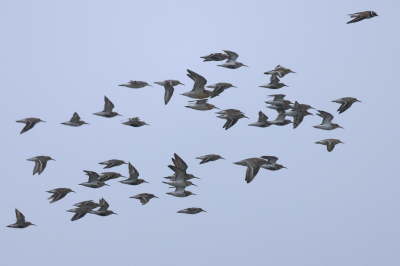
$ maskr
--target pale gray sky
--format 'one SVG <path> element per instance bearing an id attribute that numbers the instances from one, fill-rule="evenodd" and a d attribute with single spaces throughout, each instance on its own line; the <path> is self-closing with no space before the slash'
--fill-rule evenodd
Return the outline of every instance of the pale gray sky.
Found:
<path id="1" fill-rule="evenodd" d="M 1 260 L 5 265 L 124 265 L 128 264 L 165 265 L 333 265 L 397 265 L 399 260 L 399 151 L 397 113 L 398 100 L 399 24 L 398 12 L 400 5 L 397 1 L 231 1 L 224 1 L 84 1 L 3 1 L 0 13 L 0 70 L 2 81 L 3 125 L 0 156 L 2 171 L 0 233 L 2 237 Z M 256 121 L 260 110 L 274 120 L 276 112 L 265 107 L 266 95 L 283 92 L 289 100 L 307 104 L 335 115 L 334 121 L 346 129 L 327 131 L 312 128 L 323 120 L 317 116 L 310 116 L 295 130 L 290 126 L 283 127 L 255 128 L 246 125 Z M 186 75 L 186 68 L 206 77 L 208 84 L 228 82 L 238 86 L 209 101 L 218 107 L 239 109 L 252 119 L 243 119 L 226 132 L 222 127 L 225 121 L 217 118 L 214 111 L 200 112 L 183 107 L 192 99 L 179 95 L 192 88 L 193 82 Z M 99 162 L 115 158 L 131 162 L 149 184 L 128 186 L 112 180 L 109 187 L 93 189 L 77 185 L 88 180 L 83 170 L 103 172 Z M 172 173 L 168 167 L 175 152 L 189 164 L 188 172 L 200 177 L 190 189 L 196 196 L 177 198 L 164 193 L 171 191 L 162 178 Z M 274 172 L 262 169 L 251 184 L 245 182 L 245 168 L 231 162 L 263 155 L 279 156 L 279 162 L 289 168 Z M 104 217 L 89 215 L 75 222 L 70 221 L 73 214 L 66 212 L 75 203 L 90 199 L 98 201 L 103 196 L 118 215 Z M 102 110 L 104 94 L 115 104 L 115 110 L 126 118 L 138 116 L 152 126 L 133 128 L 121 125 L 121 117 L 106 119 L 91 114 Z M 217 67 L 218 62 L 202 62 L 201 56 L 226 50 L 238 52 L 239 60 L 250 67 L 233 70 Z M 279 90 L 259 88 L 270 80 L 264 73 L 279 64 L 296 72 L 281 79 L 290 87 Z M 164 88 L 152 82 L 175 78 L 187 86 L 177 86 L 169 105 L 164 105 Z M 38 155 L 47 155 L 54 158 L 41 175 L 32 176 L 34 163 L 25 160 Z M 46 190 L 67 187 L 77 191 L 53 204 L 48 203 Z M 15 220 L 14 208 L 18 208 L 34 226 L 22 230 L 6 228 Z M 348 14 L 368 10 L 376 11 L 379 17 L 348 25 Z M 349 96 L 362 100 L 343 114 L 336 114 L 339 105 L 330 101 Z M 38 117 L 48 122 L 36 125 L 30 132 L 19 135 L 23 125 L 14 121 L 27 117 Z M 136 90 L 117 86 L 132 79 L 147 81 L 155 86 Z M 91 125 L 74 128 L 60 125 L 75 113 Z M 344 141 L 328 154 L 326 147 L 313 143 L 326 138 L 337 138 Z M 144 206 L 129 197 L 141 193 L 152 193 L 159 197 Z M 227 159 L 200 165 L 196 157 L 211 153 L 219 154 Z M 176 214 L 177 210 L 199 206 L 208 212 L 195 215 Z M 129 168 L 125 165 L 110 169 L 127 176 Z"/>

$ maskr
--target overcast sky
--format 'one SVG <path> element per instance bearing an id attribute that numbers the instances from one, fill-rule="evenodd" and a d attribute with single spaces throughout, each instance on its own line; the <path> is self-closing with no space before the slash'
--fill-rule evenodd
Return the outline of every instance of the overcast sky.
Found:
<path id="1" fill-rule="evenodd" d="M 2 169 L 0 233 L 3 243 L 0 253 L 4 265 L 141 265 L 316 265 L 397 265 L 400 259 L 399 231 L 399 128 L 398 118 L 399 84 L 399 2 L 393 1 L 228 1 L 16 1 L 3 1 L 0 11 L 0 71 L 2 79 L 2 131 L 0 160 Z M 298 128 L 272 126 L 268 128 L 248 127 L 249 123 L 257 121 L 260 109 L 273 121 L 278 113 L 266 107 L 267 95 L 285 93 L 287 98 L 334 114 L 334 122 L 345 128 L 328 131 L 312 128 L 323 120 L 317 116 L 308 116 Z M 222 109 L 235 108 L 244 112 L 250 119 L 242 119 L 228 131 L 223 129 L 224 120 L 217 118 L 214 110 L 202 112 L 184 107 L 190 99 L 180 94 L 192 89 L 193 81 L 186 76 L 188 69 L 204 76 L 210 84 L 227 81 L 235 86 L 209 102 Z M 113 180 L 106 182 L 111 186 L 94 189 L 77 185 L 88 180 L 83 170 L 105 172 L 98 163 L 109 159 L 120 159 L 133 164 L 147 184 L 128 186 Z M 173 189 L 162 183 L 172 172 L 168 167 L 175 152 L 189 165 L 188 172 L 202 179 L 192 181 L 199 187 L 188 187 L 196 196 L 178 198 L 165 194 Z M 287 168 L 275 172 L 262 169 L 250 185 L 244 181 L 246 169 L 231 162 L 272 154 Z M 97 201 L 103 196 L 118 215 L 103 217 L 89 214 L 77 221 L 71 222 L 72 213 L 66 212 L 73 204 L 85 200 Z M 217 67 L 220 62 L 203 62 L 200 56 L 230 50 L 239 53 L 238 61 L 250 66 L 234 70 Z M 280 64 L 297 72 L 280 79 L 290 87 L 273 90 L 258 87 L 269 82 L 269 76 L 262 74 Z M 164 105 L 164 88 L 153 82 L 173 78 L 185 84 L 177 86 L 169 105 Z M 25 159 L 45 154 L 54 158 L 41 175 L 31 176 L 34 164 Z M 123 117 L 104 118 L 91 114 L 103 110 L 105 94 Z M 14 208 L 19 209 L 34 226 L 22 230 L 5 227 L 15 221 Z M 48 203 L 46 191 L 63 187 L 77 191 L 52 204 Z M 378 17 L 347 25 L 348 14 L 368 10 L 377 11 Z M 331 101 L 343 97 L 355 97 L 361 101 L 340 115 L 336 111 L 340 105 Z M 24 134 L 19 134 L 24 125 L 14 121 L 29 117 L 38 117 L 45 121 Z M 75 111 L 90 125 L 74 128 L 59 124 L 69 120 Z M 138 117 L 152 126 L 133 128 L 120 124 L 122 118 Z M 331 152 L 314 142 L 328 138 L 336 138 L 344 141 Z M 154 86 L 135 90 L 117 86 L 130 80 L 146 81 Z M 227 159 L 200 165 L 195 157 L 212 153 L 218 154 Z M 152 193 L 159 197 L 142 206 L 138 200 L 128 198 L 140 193 Z M 195 215 L 179 214 L 175 212 L 188 207 L 200 207 L 208 212 Z M 127 164 L 109 170 L 128 176 Z"/>

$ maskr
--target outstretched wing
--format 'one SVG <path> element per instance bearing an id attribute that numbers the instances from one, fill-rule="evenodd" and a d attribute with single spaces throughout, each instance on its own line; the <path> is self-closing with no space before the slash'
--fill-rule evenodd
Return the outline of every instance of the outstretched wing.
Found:
<path id="1" fill-rule="evenodd" d="M 108 113 L 112 112 L 113 108 L 114 108 L 114 104 L 105 96 L 104 97 L 104 102 L 105 100 L 104 108 L 103 112 L 110 112 Z"/>

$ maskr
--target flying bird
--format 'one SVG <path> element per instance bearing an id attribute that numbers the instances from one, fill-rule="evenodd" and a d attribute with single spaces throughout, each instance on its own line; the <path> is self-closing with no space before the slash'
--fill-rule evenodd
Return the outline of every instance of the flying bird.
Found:
<path id="1" fill-rule="evenodd" d="M 212 53 L 212 54 L 205 56 L 199 57 L 204 59 L 203 63 L 204 62 L 211 61 L 221 61 L 226 60 L 229 56 L 227 54 L 223 53 Z"/>
<path id="2" fill-rule="evenodd" d="M 346 23 L 348 24 L 358 22 L 365 19 L 369 19 L 373 17 L 378 16 L 376 12 L 372 11 L 363 11 L 365 12 L 360 12 L 352 14 L 349 14 L 350 17 L 354 19 Z"/>
<path id="3" fill-rule="evenodd" d="M 109 206 L 109 205 L 103 198 L 99 200 L 100 208 L 96 211 L 92 211 L 94 210 L 89 211 L 89 213 L 94 214 L 101 216 L 108 216 L 112 214 L 117 214 L 110 210 L 108 210 Z"/>
<path id="4" fill-rule="evenodd" d="M 342 113 L 344 112 L 351 107 L 353 103 L 358 102 L 362 102 L 352 97 L 345 97 L 343 98 L 342 98 L 332 101 L 333 102 L 341 104 L 341 105 L 337 111 L 338 111 L 340 115 Z"/>
<path id="5" fill-rule="evenodd" d="M 219 159 L 223 159 L 226 160 L 219 155 L 213 154 L 208 154 L 210 155 L 199 156 L 201 157 L 196 157 L 196 159 L 198 159 L 203 160 L 199 163 L 202 164 L 206 163 L 208 162 L 215 161 Z"/>
<path id="6" fill-rule="evenodd" d="M 225 83 L 222 82 L 206 86 L 208 88 L 214 88 L 210 97 L 211 98 L 213 98 L 220 95 L 223 91 L 227 89 L 232 87 L 237 88 L 230 83 Z"/>
<path id="7" fill-rule="evenodd" d="M 128 82 L 120 85 L 118 86 L 124 86 L 130 88 L 136 89 L 146 87 L 144 86 L 149 86 L 153 87 L 146 82 L 142 81 L 132 81 L 132 80 Z"/>
<path id="8" fill-rule="evenodd" d="M 189 105 L 184 107 L 190 108 L 195 110 L 204 111 L 215 109 L 221 109 L 212 104 L 207 103 L 208 99 L 201 99 L 203 100 L 189 101 Z"/>
<path id="9" fill-rule="evenodd" d="M 55 160 L 48 156 L 37 156 L 26 160 L 30 161 L 34 161 L 35 162 L 34 171 L 33 169 L 33 174 L 34 176 L 37 172 L 39 176 L 42 173 L 46 167 L 47 163 L 47 161 L 52 160 L 56 161 Z"/>
<path id="10" fill-rule="evenodd" d="M 180 85 L 178 84 L 185 85 L 183 84 L 177 80 L 164 80 L 166 81 L 157 82 L 153 82 L 159 85 L 164 86 L 165 90 L 164 99 L 165 105 L 167 105 L 171 98 L 173 94 L 174 90 L 174 86 Z"/>
<path id="11" fill-rule="evenodd" d="M 260 87 L 272 89 L 279 89 L 285 86 L 288 87 L 290 86 L 288 86 L 283 83 L 278 82 L 280 81 L 278 77 L 276 76 L 278 75 L 272 75 L 270 79 L 270 83 L 265 85 L 259 86 Z"/>
<path id="12" fill-rule="evenodd" d="M 76 193 L 76 192 L 68 188 L 56 188 L 58 189 L 49 190 L 51 191 L 46 191 L 46 192 L 54 194 L 52 196 L 47 199 L 53 199 L 49 202 L 52 203 L 53 203 L 65 197 L 68 193 L 72 192 Z"/>
<path id="13" fill-rule="evenodd" d="M 77 113 L 75 112 L 70 120 L 71 121 L 64 122 L 60 124 L 62 124 L 70 126 L 76 127 L 80 126 L 84 124 L 89 124 L 85 122 L 80 120 L 81 119 Z"/>
<path id="14" fill-rule="evenodd" d="M 193 207 L 191 208 L 189 208 L 178 211 L 177 213 L 193 214 L 197 214 L 201 212 L 207 212 L 201 208 Z"/>
<path id="15" fill-rule="evenodd" d="M 42 122 L 46 122 L 38 118 L 27 118 L 19 120 L 18 120 L 15 122 L 23 123 L 27 124 L 25 126 L 20 133 L 21 134 L 28 131 L 34 127 L 37 123 Z"/>
<path id="16" fill-rule="evenodd" d="M 110 186 L 101 181 L 99 181 L 100 176 L 96 173 L 97 172 L 91 171 L 83 170 L 89 178 L 88 177 L 88 181 L 83 183 L 79 184 L 80 185 L 92 188 L 99 188 L 105 186 Z"/>
<path id="17" fill-rule="evenodd" d="M 143 193 L 130 197 L 131 198 L 139 199 L 142 204 L 143 205 L 147 204 L 150 200 L 150 199 L 155 198 L 159 198 L 155 196 L 155 195 L 147 193 Z"/>
<path id="18" fill-rule="evenodd" d="M 238 59 L 238 54 L 234 52 L 226 50 L 222 50 L 229 55 L 228 59 L 224 64 L 220 65 L 217 65 L 226 68 L 232 69 L 236 69 L 241 67 L 242 66 L 249 67 L 240 62 L 236 62 L 237 57 Z"/>
<path id="19" fill-rule="evenodd" d="M 289 69 L 283 67 L 279 65 L 275 68 L 275 69 L 270 71 L 264 72 L 264 74 L 275 75 L 280 76 L 278 77 L 282 78 L 286 75 L 290 73 L 295 73 L 296 75 L 296 72 L 294 72 Z"/>
<path id="20" fill-rule="evenodd" d="M 124 184 L 131 185 L 138 185 L 144 183 L 150 183 L 142 179 L 138 179 L 139 175 L 139 174 L 135 167 L 129 162 L 128 164 L 129 174 L 129 178 L 125 180 L 119 181 L 120 182 Z"/>
<path id="21" fill-rule="evenodd" d="M 261 111 L 260 110 L 259 115 L 258 121 L 250 124 L 248 125 L 250 126 L 263 127 L 261 128 L 269 127 L 271 125 L 270 121 L 266 121 L 268 120 L 268 116 L 267 116 Z"/>
<path id="22" fill-rule="evenodd" d="M 329 113 L 324 111 L 316 110 L 319 112 L 318 116 L 322 117 L 323 119 L 322 123 L 320 125 L 312 126 L 315 128 L 326 130 L 332 130 L 338 128 L 343 128 L 337 124 L 331 122 L 334 117 Z"/>
<path id="23" fill-rule="evenodd" d="M 319 144 L 326 145 L 327 147 L 328 152 L 331 152 L 334 148 L 336 144 L 343 143 L 344 145 L 344 143 L 337 139 L 324 139 L 326 140 L 322 140 L 314 143 Z"/>
<path id="24" fill-rule="evenodd" d="M 102 169 L 111 168 L 117 166 L 119 166 L 123 164 L 125 164 L 127 163 L 122 160 L 113 159 L 105 161 L 104 162 L 100 162 L 99 164 L 104 165 L 107 165 Z"/>
<path id="25" fill-rule="evenodd" d="M 114 109 L 114 104 L 105 96 L 104 95 L 104 100 L 105 102 L 103 111 L 95 113 L 92 114 L 104 117 L 109 118 L 117 116 L 123 116 L 121 115 L 116 112 L 111 111 Z"/>
<path id="26" fill-rule="evenodd" d="M 25 228 L 31 225 L 37 225 L 30 223 L 32 222 L 25 221 L 25 217 L 21 212 L 16 209 L 15 208 L 16 218 L 17 219 L 15 223 L 7 226 L 7 227 L 16 228 Z"/>
<path id="27" fill-rule="evenodd" d="M 137 117 L 133 117 L 135 118 L 129 118 L 128 121 L 122 123 L 122 124 L 134 127 L 140 127 L 144 125 L 149 125 L 150 127 L 150 125 L 143 121 L 139 121 L 141 120 Z"/>
<path id="28" fill-rule="evenodd" d="M 212 95 L 212 91 L 209 91 L 205 89 L 205 84 L 206 86 L 207 81 L 204 77 L 188 69 L 186 70 L 190 73 L 186 75 L 194 81 L 193 89 L 191 91 L 183 93 L 182 95 L 192 98 L 198 99 L 202 99 L 210 97 Z"/>

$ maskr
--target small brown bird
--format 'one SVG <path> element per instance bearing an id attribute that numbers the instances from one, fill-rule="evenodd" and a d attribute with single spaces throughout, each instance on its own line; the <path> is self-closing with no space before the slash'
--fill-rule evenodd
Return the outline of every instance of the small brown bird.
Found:
<path id="1" fill-rule="evenodd" d="M 327 147 L 328 152 L 331 152 L 334 148 L 336 144 L 343 143 L 344 145 L 344 143 L 337 139 L 324 139 L 326 140 L 322 140 L 314 143 L 319 144 L 326 145 Z"/>
<path id="2" fill-rule="evenodd" d="M 337 111 L 338 111 L 340 115 L 342 113 L 344 112 L 351 107 L 353 103 L 358 102 L 362 102 L 352 97 L 345 97 L 333 101 L 331 102 L 335 102 L 341 104 L 341 105 Z"/>
<path id="3" fill-rule="evenodd" d="M 213 154 L 208 154 L 210 155 L 205 155 L 200 157 L 196 157 L 196 159 L 198 159 L 203 160 L 199 163 L 202 164 L 209 162 L 214 161 L 215 161 L 219 159 L 223 159 L 226 160 L 219 155 Z"/>
<path id="4" fill-rule="evenodd" d="M 193 208 L 189 208 L 178 211 L 177 213 L 195 214 L 197 214 L 201 212 L 207 212 L 201 208 L 191 207 Z"/>
<path id="5" fill-rule="evenodd" d="M 155 198 L 159 198 L 155 196 L 155 195 L 147 193 L 143 193 L 141 194 L 140 194 L 130 197 L 131 198 L 139 199 L 142 204 L 143 205 L 147 204 L 150 200 L 150 199 Z"/>
<path id="6" fill-rule="evenodd" d="M 26 118 L 24 119 L 15 121 L 20 123 L 24 123 L 26 124 L 25 126 L 20 133 L 21 134 L 28 131 L 34 127 L 37 123 L 42 122 L 47 122 L 40 120 L 42 119 L 36 118 Z"/>
<path id="7" fill-rule="evenodd" d="M 129 178 L 125 180 L 119 181 L 120 182 L 124 184 L 131 185 L 138 185 L 142 183 L 148 183 L 148 182 L 142 179 L 138 179 L 139 175 L 139 174 L 135 167 L 129 163 L 128 164 L 129 174 Z"/>
<path id="8" fill-rule="evenodd" d="M 346 23 L 348 24 L 358 22 L 365 19 L 369 19 L 373 17 L 378 16 L 374 11 L 363 11 L 365 12 L 360 12 L 352 14 L 349 14 L 350 17 L 354 19 Z"/>
<path id="9" fill-rule="evenodd" d="M 77 192 L 70 190 L 72 189 L 66 188 L 59 188 L 51 190 L 45 192 L 52 193 L 54 194 L 50 197 L 47 199 L 53 199 L 49 202 L 52 203 L 53 203 L 65 197 L 68 193 L 72 192 L 76 193 Z"/>
<path id="10" fill-rule="evenodd" d="M 223 53 L 212 53 L 212 54 L 205 56 L 199 57 L 204 59 L 203 63 L 204 62 L 211 61 L 222 61 L 227 59 L 228 57 L 228 55 Z"/>
<path id="11" fill-rule="evenodd" d="M 15 210 L 17 221 L 13 224 L 9 225 L 6 227 L 17 228 L 25 228 L 31 225 L 37 225 L 30 223 L 32 222 L 27 222 L 25 221 L 25 217 L 21 212 L 16 209 Z"/>
<path id="12" fill-rule="evenodd" d="M 96 211 L 94 211 L 90 210 L 89 213 L 94 214 L 101 216 L 108 216 L 112 214 L 117 214 L 112 211 L 108 210 L 109 205 L 103 198 L 99 200 L 100 208 Z"/>
<path id="13" fill-rule="evenodd" d="M 35 162 L 35 166 L 33 171 L 33 175 L 35 175 L 37 172 L 39 175 L 44 171 L 45 167 L 46 169 L 47 161 L 52 160 L 56 161 L 55 160 L 48 156 L 37 156 L 26 160 L 30 161 L 34 161 Z"/>

